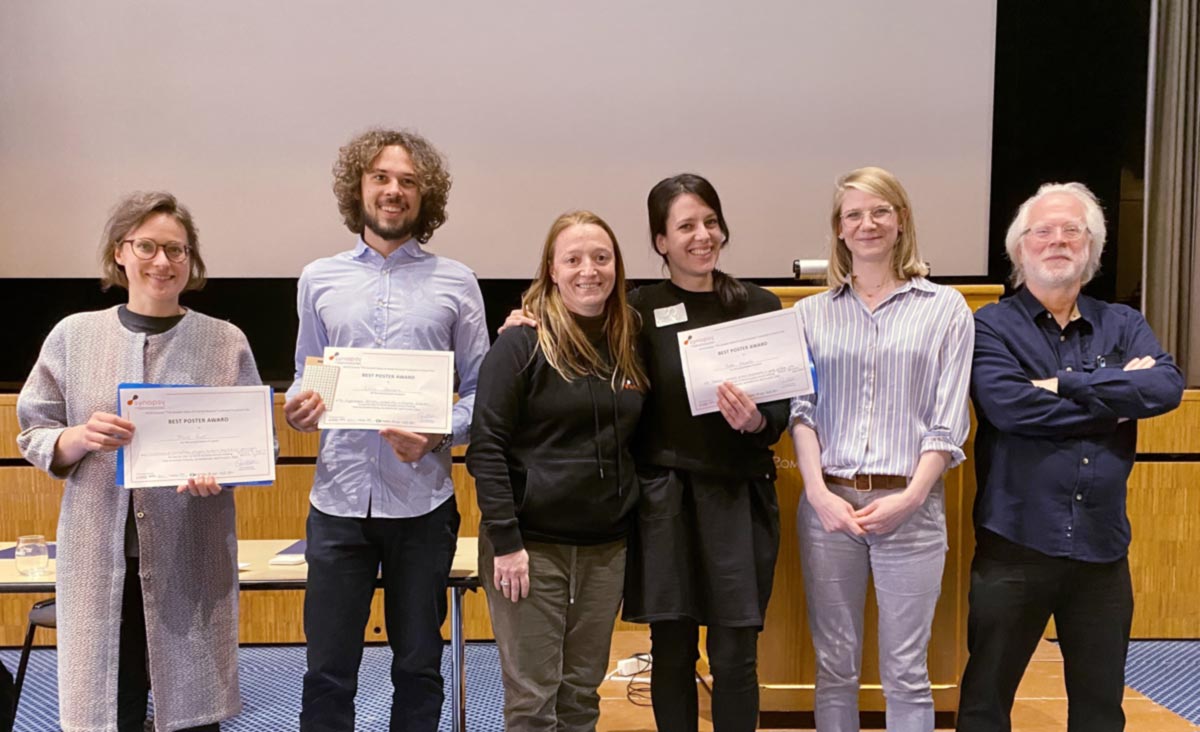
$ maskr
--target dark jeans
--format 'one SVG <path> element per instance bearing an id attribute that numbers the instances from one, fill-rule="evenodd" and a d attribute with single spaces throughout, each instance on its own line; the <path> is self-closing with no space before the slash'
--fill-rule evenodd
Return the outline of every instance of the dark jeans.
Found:
<path id="1" fill-rule="evenodd" d="M 1063 659 L 1068 703 L 1068 732 L 1104 732 L 1124 730 L 1125 719 L 1123 714 L 1124 670 L 1133 610 L 1132 588 L 1127 559 L 1109 563 L 1093 563 L 1047 556 L 982 529 L 978 531 L 976 553 L 972 563 L 968 625 L 969 658 L 962 681 L 957 728 L 959 732 L 1010 732 L 1010 715 L 1016 690 L 1050 617 L 1054 617 Z"/>
<path id="2" fill-rule="evenodd" d="M 698 624 L 688 619 L 651 622 L 652 656 L 651 681 L 653 710 L 658 730 L 665 732 L 696 732 L 698 725 L 698 703 L 695 677 L 698 658 Z M 721 732 L 753 731 L 756 727 L 759 708 L 759 691 L 757 675 L 757 644 L 758 628 L 707 626 L 707 648 L 710 668 L 713 676 L 712 697 L 712 715 L 714 731 Z"/>
<path id="3" fill-rule="evenodd" d="M 15 687 L 13 677 L 4 665 L 0 662 L 0 732 L 11 732 L 13 728 L 14 717 Z"/>
<path id="4" fill-rule="evenodd" d="M 139 574 L 139 559 L 130 556 L 127 560 L 123 595 L 118 667 L 117 711 L 119 732 L 142 732 L 147 715 L 148 695 L 151 687 L 148 669 L 148 658 L 144 607 Z M 179 732 L 219 732 L 219 723 L 214 723 L 186 729 Z"/>
<path id="5" fill-rule="evenodd" d="M 308 574 L 304 613 L 308 668 L 304 677 L 300 725 L 302 732 L 346 732 L 355 728 L 355 699 L 365 631 L 378 572 L 382 568 L 387 636 L 393 653 L 391 673 L 394 688 L 389 731 L 436 731 L 443 701 L 443 683 L 440 667 L 443 644 L 440 628 L 447 614 L 447 581 L 456 546 L 459 518 L 454 497 L 424 516 L 400 519 L 335 517 L 311 507 L 307 523 L 307 551 Z"/>

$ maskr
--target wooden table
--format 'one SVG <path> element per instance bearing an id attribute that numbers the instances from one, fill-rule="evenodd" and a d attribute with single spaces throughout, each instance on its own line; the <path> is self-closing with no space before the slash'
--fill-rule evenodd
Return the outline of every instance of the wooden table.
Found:
<path id="1" fill-rule="evenodd" d="M 477 569 L 478 550 L 476 537 L 459 537 L 449 577 L 451 621 L 451 665 L 452 669 L 451 702 L 453 710 L 452 720 L 454 732 L 465 732 L 465 639 L 463 629 L 463 598 L 467 590 L 477 589 L 480 585 Z M 250 564 L 246 569 L 239 571 L 239 583 L 242 590 L 302 590 L 306 588 L 307 564 L 279 566 L 268 564 L 269 560 L 281 551 L 294 544 L 296 540 L 240 540 L 238 544 L 238 562 Z M 42 593 L 55 591 L 55 560 L 50 560 L 47 573 L 37 577 L 26 577 L 17 572 L 14 559 L 0 559 L 0 593 Z M 14 542 L 0 542 L 0 551 L 14 547 Z"/>

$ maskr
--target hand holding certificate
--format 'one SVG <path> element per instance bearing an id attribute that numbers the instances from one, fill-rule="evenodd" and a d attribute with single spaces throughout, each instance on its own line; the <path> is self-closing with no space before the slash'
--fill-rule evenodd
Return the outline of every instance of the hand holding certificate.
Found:
<path id="1" fill-rule="evenodd" d="M 117 484 L 129 488 L 139 488 L 187 485 L 195 495 L 211 495 L 214 481 L 229 484 L 270 483 L 275 477 L 273 418 L 273 401 L 270 388 L 265 386 L 203 387 L 179 387 L 123 384 L 118 389 L 120 416 L 135 424 L 132 441 L 118 453 Z"/>
<path id="2" fill-rule="evenodd" d="M 317 364 L 317 374 L 311 384 L 308 373 L 314 365 L 306 366 L 302 388 L 320 392 L 325 408 L 318 423 L 320 429 L 376 429 L 395 427 L 415 433 L 452 433 L 454 359 L 451 351 L 400 350 L 326 347 L 323 364 Z"/>
<path id="3" fill-rule="evenodd" d="M 772 312 L 678 333 L 681 362 L 692 415 L 718 412 L 717 387 L 725 381 L 737 386 L 758 403 L 813 393 L 813 387 L 803 326 L 794 308 Z"/>

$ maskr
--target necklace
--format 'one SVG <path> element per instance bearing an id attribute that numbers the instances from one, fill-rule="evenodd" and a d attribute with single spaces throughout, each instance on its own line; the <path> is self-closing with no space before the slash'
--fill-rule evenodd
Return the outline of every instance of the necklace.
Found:
<path id="1" fill-rule="evenodd" d="M 860 296 L 868 299 L 877 297 L 886 292 L 889 292 L 899 284 L 896 281 L 890 278 L 872 286 L 863 285 L 857 277 L 853 277 L 852 285 L 855 290 Z"/>

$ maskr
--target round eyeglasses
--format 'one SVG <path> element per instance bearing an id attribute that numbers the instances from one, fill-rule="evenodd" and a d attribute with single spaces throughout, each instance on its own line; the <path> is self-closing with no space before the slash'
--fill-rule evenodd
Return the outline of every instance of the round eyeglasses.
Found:
<path id="1" fill-rule="evenodd" d="M 882 205 L 866 210 L 855 209 L 841 213 L 841 218 L 844 223 L 853 226 L 861 225 L 868 218 L 877 223 L 883 223 L 889 221 L 896 211 L 894 207 L 890 205 Z"/>
<path id="2" fill-rule="evenodd" d="M 155 258 L 159 249 L 163 251 L 168 260 L 175 263 L 185 262 L 190 253 L 190 246 L 177 242 L 158 243 L 155 240 L 144 238 L 126 240 L 121 243 L 131 244 L 131 250 L 138 259 L 150 261 Z"/>

